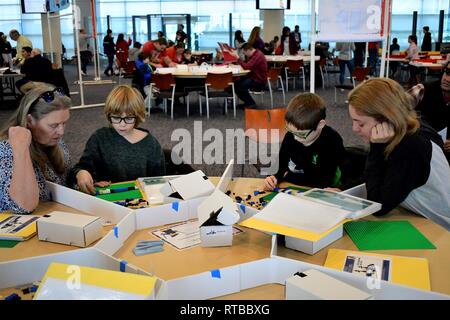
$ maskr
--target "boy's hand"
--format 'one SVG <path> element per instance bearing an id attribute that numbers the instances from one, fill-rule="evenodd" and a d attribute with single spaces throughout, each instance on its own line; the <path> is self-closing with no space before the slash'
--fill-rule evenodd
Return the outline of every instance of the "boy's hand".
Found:
<path id="1" fill-rule="evenodd" d="M 277 187 L 277 180 L 275 176 L 270 176 L 266 178 L 264 182 L 264 190 L 270 191 Z"/>
<path id="2" fill-rule="evenodd" d="M 394 136 L 395 134 L 393 126 L 389 123 L 385 122 L 382 122 L 373 127 L 372 130 L 371 135 L 370 142 L 375 143 L 386 143 L 390 141 Z"/>

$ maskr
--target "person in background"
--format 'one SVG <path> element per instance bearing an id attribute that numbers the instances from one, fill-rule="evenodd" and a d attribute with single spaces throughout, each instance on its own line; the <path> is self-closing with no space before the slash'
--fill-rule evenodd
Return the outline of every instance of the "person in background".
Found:
<path id="1" fill-rule="evenodd" d="M 26 37 L 25 36 L 20 34 L 16 29 L 12 29 L 9 33 L 9 35 L 12 40 L 17 42 L 16 46 L 16 50 L 17 54 L 13 61 L 14 64 L 18 65 L 22 64 L 22 62 L 24 58 L 22 55 L 22 48 L 24 47 L 28 47 L 33 48 L 32 42 Z"/>
<path id="2" fill-rule="evenodd" d="M 89 35 L 88 35 L 84 29 L 80 29 L 79 32 L 79 45 L 80 51 L 81 65 L 82 75 L 85 76 L 87 75 L 87 66 L 89 63 L 91 59 L 92 55 L 91 51 L 89 49 L 89 40 L 93 37 Z"/>
<path id="3" fill-rule="evenodd" d="M 124 38 L 124 34 L 120 33 L 118 36 L 116 44 L 116 55 L 118 62 L 119 67 L 123 68 L 126 64 L 128 60 L 129 52 L 129 46 L 131 45 L 132 41 L 130 37 L 129 37 L 127 41 Z"/>
<path id="4" fill-rule="evenodd" d="M 163 32 L 162 31 L 158 31 L 157 33 L 157 37 L 158 39 L 161 38 L 165 38 L 165 36 Z"/>
<path id="5" fill-rule="evenodd" d="M 133 74 L 132 85 L 139 90 L 143 97 L 146 98 L 147 94 L 144 89 L 146 87 L 150 84 L 151 76 L 153 72 L 152 68 L 150 64 L 150 54 L 142 52 L 138 54 L 138 58 L 135 62 L 136 68 Z"/>
<path id="6" fill-rule="evenodd" d="M 286 26 L 282 28 L 282 33 L 279 48 L 277 52 L 277 53 L 285 56 L 292 55 L 296 55 L 298 51 L 296 41 L 293 33 L 290 32 L 290 28 Z"/>
<path id="7" fill-rule="evenodd" d="M 167 48 L 167 40 L 164 38 L 160 38 L 153 41 L 148 41 L 143 45 L 141 49 L 142 53 L 147 53 L 150 57 L 150 63 L 153 67 L 158 68 L 165 66 L 173 67 L 176 66 L 167 55 L 166 46 Z"/>
<path id="8" fill-rule="evenodd" d="M 165 176 L 165 160 L 162 148 L 154 136 L 147 130 L 138 126 L 145 121 L 145 109 L 143 97 L 136 89 L 128 85 L 119 85 L 112 90 L 106 99 L 104 113 L 109 122 L 109 126 L 98 129 L 89 139 L 80 160 L 71 171 L 71 175 L 76 181 L 78 188 L 85 193 L 96 194 L 95 186 L 105 187 L 114 182 L 135 180 L 139 177 Z"/>
<path id="9" fill-rule="evenodd" d="M 22 47 L 21 54 L 22 58 L 21 59 L 18 63 L 17 65 L 21 67 L 24 65 L 27 60 L 31 57 L 32 51 L 33 49 L 31 47 L 25 46 L 26 47 Z M 17 63 L 17 60 L 16 61 Z"/>
<path id="10" fill-rule="evenodd" d="M 296 25 L 294 31 L 291 33 L 293 33 L 296 45 L 296 51 L 297 53 L 300 49 L 301 51 L 301 43 L 302 41 L 301 37 L 301 33 L 298 25 Z"/>
<path id="11" fill-rule="evenodd" d="M 176 33 L 176 39 L 175 44 L 182 43 L 188 42 L 187 41 L 188 36 L 184 31 L 184 25 L 182 24 L 178 24 L 178 29 Z"/>
<path id="12" fill-rule="evenodd" d="M 266 178 L 264 188 L 267 190 L 273 190 L 281 181 L 287 181 L 299 185 L 303 185 L 322 188 L 327 187 L 339 187 L 341 182 L 341 169 L 345 153 L 342 138 L 337 132 L 326 124 L 326 108 L 325 101 L 319 96 L 313 93 L 304 93 L 297 95 L 289 102 L 287 112 L 285 116 L 287 132 L 282 142 L 279 155 L 279 167 L 278 172 L 274 175 Z"/>
<path id="13" fill-rule="evenodd" d="M 412 97 L 408 95 L 400 84 L 392 79 L 384 78 L 372 78 L 358 86 L 349 93 L 349 112 L 353 123 L 352 130 L 370 144 L 370 150 L 368 156 L 364 175 L 367 192 L 367 199 L 381 203 L 383 208 L 375 216 L 385 215 L 398 206 L 406 208 L 435 222 L 450 232 L 450 194 L 448 186 L 450 179 L 450 167 L 444 155 L 442 138 L 425 122 L 420 122 L 413 108 L 414 104 Z"/>
<path id="14" fill-rule="evenodd" d="M 251 71 L 248 75 L 235 82 L 236 95 L 244 102 L 240 107 L 247 108 L 253 108 L 257 105 L 249 93 L 249 89 L 254 90 L 260 90 L 266 86 L 267 80 L 267 62 L 263 53 L 259 50 L 252 47 L 250 43 L 247 42 L 242 48 L 248 62 L 245 62 L 239 57 L 236 51 L 230 53 L 239 59 L 237 62 L 245 69 Z"/>
<path id="15" fill-rule="evenodd" d="M 130 49 L 128 55 L 128 60 L 131 61 L 136 61 L 138 56 L 140 52 L 140 47 L 141 49 L 142 45 L 140 42 L 136 42 L 133 44 L 133 48 Z"/>
<path id="16" fill-rule="evenodd" d="M 442 134 L 445 133 L 444 129 L 447 129 L 446 136 L 443 136 L 444 144 L 444 152 L 449 163 L 450 163 L 450 62 L 447 62 L 444 69 L 441 79 L 429 81 L 415 86 L 409 91 L 415 98 L 416 102 L 416 109 L 422 120 L 426 121 L 429 124 L 438 132 Z"/>
<path id="17" fill-rule="evenodd" d="M 365 63 L 365 58 L 366 42 L 355 42 L 354 61 L 354 66 L 357 67 L 363 67 Z"/>
<path id="18" fill-rule="evenodd" d="M 431 51 L 432 49 L 432 41 L 431 34 L 429 31 L 429 26 L 424 26 L 423 28 L 423 32 L 424 34 L 421 47 L 421 51 Z"/>
<path id="19" fill-rule="evenodd" d="M 30 214 L 38 205 L 40 200 L 47 201 L 51 199 L 50 192 L 46 180 L 66 186 L 66 179 L 70 164 L 70 158 L 68 149 L 62 140 L 64 133 L 65 126 L 70 117 L 71 100 L 58 88 L 45 84 L 40 84 L 35 86 L 23 96 L 17 109 L 13 115 L 0 131 L 0 182 L 0 211 L 10 211 L 21 214 Z"/>
<path id="20" fill-rule="evenodd" d="M 2 56 L 3 60 L 3 65 L 8 67 L 11 68 L 13 67 L 12 50 L 11 44 L 7 40 L 7 36 L 1 32 L 0 33 L 0 52 Z"/>
<path id="21" fill-rule="evenodd" d="M 354 69 L 354 65 L 352 57 L 352 54 L 355 49 L 355 46 L 353 42 L 337 42 L 336 45 L 336 50 L 340 52 L 338 56 L 339 60 L 340 76 L 339 78 L 340 84 L 344 84 L 345 80 L 345 75 L 346 65 L 348 69 L 351 76 L 351 73 L 352 75 Z"/>
<path id="22" fill-rule="evenodd" d="M 370 68 L 369 75 L 373 76 L 376 74 L 376 70 L 378 59 L 378 53 L 380 45 L 380 43 L 378 42 L 369 42 L 368 45 L 368 49 L 369 59 L 368 63 Z"/>
<path id="23" fill-rule="evenodd" d="M 190 49 L 186 49 L 184 52 L 183 57 L 184 55 L 183 64 L 196 64 L 196 60 L 195 59 L 192 55 L 192 51 Z"/>
<path id="24" fill-rule="evenodd" d="M 255 26 L 252 30 L 247 42 L 248 43 L 254 48 L 260 50 L 261 52 L 264 48 L 264 42 L 262 38 L 260 36 L 261 28 L 257 26 Z"/>
<path id="25" fill-rule="evenodd" d="M 234 45 L 235 49 L 236 49 L 239 56 L 243 61 L 245 58 L 245 56 L 242 51 L 242 47 L 245 42 L 246 42 L 244 38 L 243 39 L 243 34 L 241 30 L 236 30 L 235 32 Z"/>
<path id="26" fill-rule="evenodd" d="M 114 42 L 114 38 L 112 35 L 112 30 L 108 29 L 106 35 L 103 40 L 103 44 L 104 54 L 107 56 L 108 60 L 108 64 L 105 70 L 104 69 L 104 73 L 106 76 L 110 76 L 114 74 L 113 66 L 115 53 L 116 53 L 116 46 Z"/>
<path id="27" fill-rule="evenodd" d="M 278 36 L 274 36 L 274 37 L 269 43 L 269 52 L 270 50 L 271 54 L 274 54 L 276 49 L 278 46 L 279 41 L 279 37 Z"/>
<path id="28" fill-rule="evenodd" d="M 398 40 L 397 38 L 393 38 L 392 43 L 390 46 L 389 50 L 389 54 L 391 55 L 400 51 L 400 47 L 398 44 Z M 399 64 L 399 62 L 397 61 L 391 61 L 389 64 L 390 71 L 392 76 L 396 74 Z"/>
<path id="29" fill-rule="evenodd" d="M 173 63 L 178 64 L 182 64 L 184 60 L 184 55 L 185 47 L 184 43 L 179 43 L 174 46 L 170 47 L 166 49 L 167 56 L 170 58 Z"/>
<path id="30" fill-rule="evenodd" d="M 51 61 L 41 55 L 41 51 L 37 48 L 33 48 L 30 54 L 30 57 L 26 59 L 21 69 L 21 73 L 25 75 L 24 79 L 28 81 L 40 82 L 51 83 L 53 79 L 53 75 L 52 74 L 53 70 Z"/>
<path id="31" fill-rule="evenodd" d="M 408 38 L 409 47 L 406 51 L 407 56 L 404 58 L 408 60 L 419 59 L 419 49 L 417 45 L 417 39 L 416 35 L 410 35 Z M 411 87 L 415 85 L 420 82 L 420 72 L 419 68 L 411 65 L 409 65 L 410 75 L 409 81 L 408 82 L 410 87 Z"/>

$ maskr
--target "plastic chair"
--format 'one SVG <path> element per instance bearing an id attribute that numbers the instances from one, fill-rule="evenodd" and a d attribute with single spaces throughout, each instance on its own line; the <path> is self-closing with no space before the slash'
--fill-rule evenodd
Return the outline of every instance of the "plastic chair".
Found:
<path id="1" fill-rule="evenodd" d="M 284 86 L 282 78 L 280 74 L 281 72 L 281 68 L 272 68 L 268 70 L 267 77 L 267 90 L 269 91 L 271 102 L 271 108 L 273 109 L 274 105 L 273 100 L 273 96 L 272 83 L 275 83 L 275 87 L 276 89 L 278 84 L 278 80 L 280 81 L 283 97 L 283 105 L 287 104 L 286 103 L 285 98 L 285 93 Z M 258 91 L 254 90 L 250 90 L 248 91 L 252 94 L 259 95 L 261 96 L 261 103 L 263 103 L 263 97 L 266 90 L 264 89 Z"/>
<path id="2" fill-rule="evenodd" d="M 259 144 L 258 149 L 259 151 L 261 147 L 261 144 L 266 146 L 271 145 L 270 150 L 274 150 L 274 145 L 280 145 L 286 133 L 285 126 L 285 116 L 287 109 L 285 108 L 275 108 L 266 110 L 258 109 L 245 109 L 245 135 L 249 140 Z M 259 170 L 263 168 L 263 165 L 256 159 L 252 158 L 252 154 L 248 156 L 248 162 L 254 165 L 255 168 Z M 243 176 L 244 164 L 241 171 Z"/>
<path id="3" fill-rule="evenodd" d="M 305 76 L 304 65 L 303 60 L 287 60 L 286 63 L 285 71 L 286 87 L 286 92 L 288 92 L 288 80 L 292 78 L 293 80 L 293 88 L 295 88 L 295 78 L 300 76 L 300 74 L 302 74 L 303 86 L 303 91 L 305 91 Z M 291 75 L 291 77 L 288 76 Z"/>
<path id="4" fill-rule="evenodd" d="M 209 120 L 209 98 L 225 98 L 225 114 L 227 114 L 227 98 L 233 98 L 233 105 L 234 117 L 236 117 L 236 102 L 234 85 L 233 81 L 232 72 L 224 73 L 210 73 L 208 72 L 206 77 L 205 84 L 205 91 L 199 93 L 199 97 L 200 115 L 202 115 L 202 101 L 201 96 L 205 96 L 206 100 L 207 118 Z M 231 92 L 225 90 L 231 87 Z"/>
<path id="5" fill-rule="evenodd" d="M 171 100 L 171 119 L 173 119 L 173 114 L 175 98 L 186 97 L 187 112 L 187 116 L 189 116 L 189 97 L 188 93 L 184 92 L 176 92 L 176 84 L 173 75 L 169 73 L 170 74 L 153 74 L 150 86 L 150 92 L 148 100 L 147 100 L 149 104 L 147 114 L 149 114 L 152 106 L 152 99 L 151 95 L 154 94 L 155 97 L 164 99 L 164 107 L 166 113 L 167 111 L 167 99 Z M 155 93 L 154 92 L 159 90 L 159 92 Z M 153 89 L 157 87 L 157 90 Z"/>
<path id="6" fill-rule="evenodd" d="M 337 101 L 337 89 L 346 90 L 351 90 L 356 87 L 357 83 L 360 83 L 365 81 L 368 77 L 368 76 L 370 69 L 369 67 L 364 68 L 358 67 L 356 67 L 352 73 L 351 78 L 352 84 L 350 85 L 343 84 L 335 85 L 335 104 Z"/>
<path id="7" fill-rule="evenodd" d="M 327 69 L 326 67 L 327 63 L 326 59 L 324 59 L 324 58 L 319 61 L 319 69 L 321 74 L 322 80 L 322 87 L 324 90 L 326 86 L 325 83 L 325 78 L 324 74 L 326 74 L 327 80 L 328 83 L 329 81 Z"/>

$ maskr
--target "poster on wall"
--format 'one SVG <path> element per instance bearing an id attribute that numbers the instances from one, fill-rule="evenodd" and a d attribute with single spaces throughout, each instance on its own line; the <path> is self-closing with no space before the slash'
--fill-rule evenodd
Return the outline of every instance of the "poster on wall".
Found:
<path id="1" fill-rule="evenodd" d="M 21 0 L 22 13 L 26 13 L 33 14 L 38 13 L 57 12 L 65 9 L 70 6 L 70 0 Z"/>
<path id="2" fill-rule="evenodd" d="M 362 41 L 372 41 L 381 40 L 382 36 L 382 29 L 383 7 L 382 0 L 319 0 L 318 17 L 318 24 L 319 32 L 317 38 L 318 41 L 337 41 L 341 40 Z"/>

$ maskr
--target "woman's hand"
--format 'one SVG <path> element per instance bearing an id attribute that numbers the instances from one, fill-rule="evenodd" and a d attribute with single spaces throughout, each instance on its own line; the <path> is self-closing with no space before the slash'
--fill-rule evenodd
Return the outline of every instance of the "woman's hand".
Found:
<path id="1" fill-rule="evenodd" d="M 394 137 L 395 133 L 393 126 L 390 123 L 384 122 L 378 124 L 372 128 L 370 142 L 375 143 L 386 143 L 388 142 Z"/>
<path id="2" fill-rule="evenodd" d="M 26 128 L 19 126 L 13 126 L 15 127 L 10 127 L 8 131 L 8 139 L 11 146 L 12 150 L 16 152 L 21 151 L 28 151 L 32 140 L 32 135 L 30 130 Z"/>
<path id="3" fill-rule="evenodd" d="M 95 194 L 96 192 L 94 185 L 93 179 L 90 173 L 86 170 L 81 170 L 76 174 L 77 184 L 81 191 L 90 194 Z"/>
<path id="4" fill-rule="evenodd" d="M 450 152 L 450 139 L 446 139 L 448 140 L 445 140 L 444 144 L 444 148 L 445 152 Z"/>
<path id="5" fill-rule="evenodd" d="M 112 184 L 111 183 L 110 181 L 99 181 L 101 182 L 97 182 L 93 185 L 95 186 L 100 187 L 107 187 Z"/>
<path id="6" fill-rule="evenodd" d="M 327 191 L 337 192 L 341 192 L 342 190 L 338 188 L 330 187 L 325 188 L 323 189 Z"/>
<path id="7" fill-rule="evenodd" d="M 264 182 L 264 190 L 271 191 L 276 188 L 277 184 L 277 180 L 275 176 L 270 176 L 266 178 Z"/>

